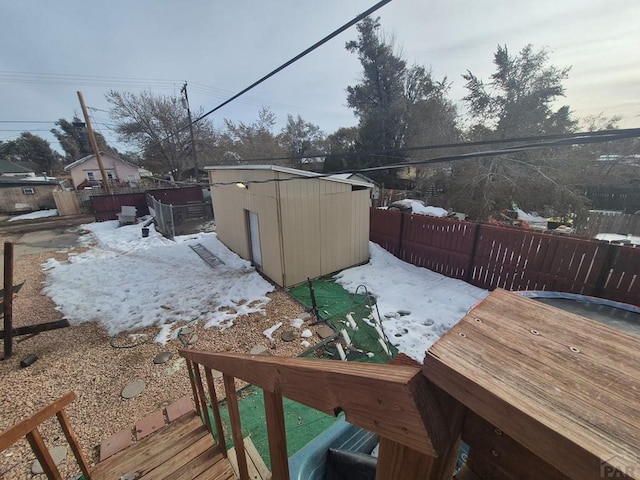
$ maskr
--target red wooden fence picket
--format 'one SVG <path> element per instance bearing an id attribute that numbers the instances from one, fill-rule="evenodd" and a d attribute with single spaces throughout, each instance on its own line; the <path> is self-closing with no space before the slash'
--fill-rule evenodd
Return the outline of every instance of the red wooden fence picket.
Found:
<path id="1" fill-rule="evenodd" d="M 370 210 L 370 240 L 377 243 L 394 255 L 408 263 L 427 268 L 452 278 L 462 279 L 474 285 L 488 289 L 502 288 L 510 290 L 546 290 L 591 295 L 640 306 L 640 248 L 613 245 L 600 241 L 504 227 L 375 209 Z"/>

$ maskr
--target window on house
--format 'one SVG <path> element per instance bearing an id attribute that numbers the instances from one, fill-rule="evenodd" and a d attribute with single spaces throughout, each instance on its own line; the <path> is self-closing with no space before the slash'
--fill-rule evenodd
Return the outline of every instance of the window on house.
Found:
<path id="1" fill-rule="evenodd" d="M 87 171 L 87 179 L 90 181 L 94 181 L 95 179 L 95 177 L 94 172 L 89 171 L 88 173 Z"/>
<path id="2" fill-rule="evenodd" d="M 24 195 L 34 195 L 35 193 L 35 192 L 34 188 L 26 187 L 21 189 Z"/>
<path id="3" fill-rule="evenodd" d="M 114 175 L 113 172 L 107 172 L 107 177 L 109 180 L 113 180 L 114 179 Z"/>

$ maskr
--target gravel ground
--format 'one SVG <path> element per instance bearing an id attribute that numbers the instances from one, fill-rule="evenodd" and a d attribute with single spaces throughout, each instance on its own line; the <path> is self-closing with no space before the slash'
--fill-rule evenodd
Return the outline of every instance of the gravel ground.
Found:
<path id="1" fill-rule="evenodd" d="M 95 324 L 83 324 L 40 334 L 31 338 L 17 338 L 14 344 L 14 356 L 8 361 L 0 361 L 0 432 L 11 426 L 70 391 L 74 391 L 79 398 L 66 409 L 85 455 L 93 466 L 97 460 L 99 443 L 104 439 L 124 428 L 128 428 L 148 413 L 158 410 L 185 395 L 192 394 L 183 360 L 175 352 L 183 346 L 179 340 L 173 340 L 164 346 L 150 343 L 133 348 L 113 348 L 105 331 Z M 269 295 L 271 299 L 266 308 L 266 315 L 254 314 L 238 318 L 233 327 L 223 331 L 214 328 L 206 329 L 196 324 L 197 342 L 195 349 L 247 353 L 254 346 L 260 344 L 271 347 L 273 355 L 294 356 L 304 351 L 299 339 L 289 343 L 281 341 L 279 334 L 287 328 L 286 320 L 295 318 L 305 310 L 284 292 L 277 291 Z M 40 293 L 44 276 L 40 265 L 48 258 L 66 259 L 66 253 L 45 253 L 22 256 L 15 261 L 14 276 L 16 281 L 27 280 L 14 302 L 14 326 L 40 323 L 61 318 L 52 301 Z M 0 479 L 45 479 L 44 475 L 31 475 L 30 470 L 34 457 L 26 441 L 22 441 L 0 454 Z M 40 430 L 48 446 L 68 445 L 55 419 L 43 424 Z M 136 379 L 145 380 L 146 388 L 142 394 L 130 400 L 121 399 L 120 393 L 125 384 Z M 70 452 L 60 468 L 64 478 L 69 478 L 78 472 Z M 275 342 L 272 346 L 261 332 L 280 321 L 286 322 L 274 335 Z M 154 365 L 152 359 L 161 351 L 174 351 L 174 358 L 162 365 Z M 28 368 L 19 368 L 19 361 L 33 352 L 39 359 Z M 121 345 L 132 341 L 127 334 L 114 339 Z M 218 393 L 224 391 L 220 380 L 216 380 Z M 157 333 L 152 330 L 131 333 Z"/>

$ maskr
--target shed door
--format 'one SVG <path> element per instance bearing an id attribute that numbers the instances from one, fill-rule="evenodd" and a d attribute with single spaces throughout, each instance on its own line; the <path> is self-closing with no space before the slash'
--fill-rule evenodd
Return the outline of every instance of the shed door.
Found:
<path id="1" fill-rule="evenodd" d="M 253 263 L 260 268 L 262 268 L 262 261 L 260 244 L 260 240 L 258 218 L 257 213 L 249 211 L 247 211 L 247 215 L 249 227 L 249 238 L 251 250 L 251 255 Z"/>

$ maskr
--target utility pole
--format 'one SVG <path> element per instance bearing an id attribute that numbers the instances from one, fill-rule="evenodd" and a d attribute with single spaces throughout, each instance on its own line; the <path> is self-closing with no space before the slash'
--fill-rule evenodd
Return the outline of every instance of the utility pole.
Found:
<path id="1" fill-rule="evenodd" d="M 106 194 L 112 194 L 109 182 L 103 164 L 97 143 L 94 134 L 90 120 L 84 100 L 81 92 L 77 90 L 77 93 L 85 120 L 90 141 L 96 157 L 101 174 Z"/>
<path id="2" fill-rule="evenodd" d="M 189 104 L 187 89 L 187 83 L 186 80 L 180 92 L 184 94 L 184 100 L 183 104 L 187 110 L 191 141 L 192 153 L 193 157 L 194 169 L 194 175 L 197 184 L 199 178 L 199 174 L 195 143 L 193 127 L 192 119 Z"/>

